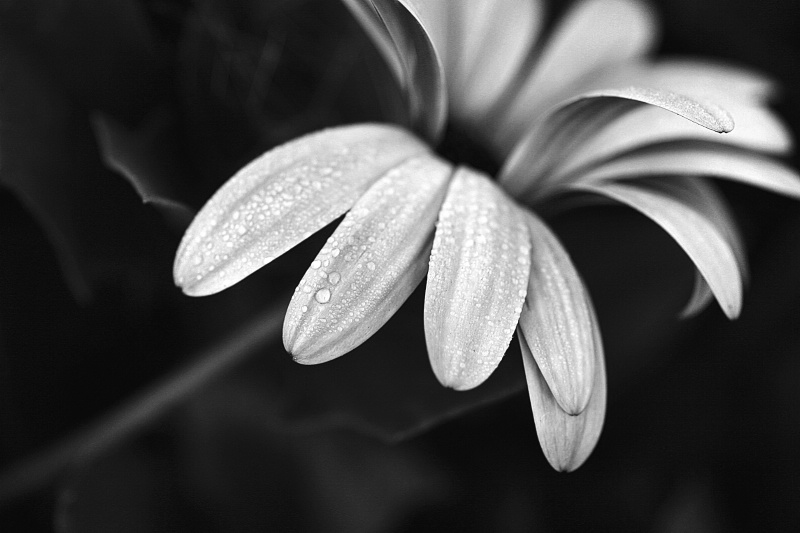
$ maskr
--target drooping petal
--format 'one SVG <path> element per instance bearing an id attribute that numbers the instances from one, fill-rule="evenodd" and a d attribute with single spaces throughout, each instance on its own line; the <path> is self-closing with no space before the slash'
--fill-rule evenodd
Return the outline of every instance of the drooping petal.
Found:
<path id="1" fill-rule="evenodd" d="M 420 15 L 409 0 L 342 0 L 365 29 L 387 61 L 408 101 L 408 107 L 412 128 L 435 144 L 446 125 L 447 98 L 443 68 L 426 29 L 422 24 Z"/>
<path id="2" fill-rule="evenodd" d="M 575 470 L 582 465 L 592 452 L 600 436 L 605 416 L 607 390 L 606 373 L 602 343 L 593 307 L 589 307 L 595 344 L 594 378 L 591 397 L 586 408 L 578 415 L 570 415 L 563 411 L 555 399 L 530 350 L 523 332 L 519 331 L 519 337 L 532 411 L 541 448 L 552 467 L 558 471 L 567 472 Z"/>
<path id="3" fill-rule="evenodd" d="M 684 199 L 695 191 L 687 185 L 691 180 L 680 181 L 676 179 L 666 188 L 649 183 L 625 184 L 608 182 L 575 184 L 576 189 L 596 193 L 628 205 L 650 218 L 670 234 L 687 254 L 704 277 L 725 314 L 730 318 L 736 318 L 741 310 L 742 292 L 742 277 L 735 254 L 726 238 L 714 224 L 691 206 L 695 202 Z"/>
<path id="4" fill-rule="evenodd" d="M 442 61 L 444 68 L 451 108 L 459 120 L 472 124 L 478 123 L 481 119 L 499 99 L 520 70 L 540 31 L 544 17 L 544 6 L 542 0 L 465 0 L 438 2 L 419 0 L 405 0 L 415 8 Z"/>
<path id="5" fill-rule="evenodd" d="M 347 353 L 370 337 L 392 316 L 418 285 L 426 274 L 436 218 L 444 198 L 453 167 L 430 154 L 409 160 L 390 171 L 373 185 L 356 203 L 319 253 L 297 288 L 287 311 L 284 327 L 284 345 L 297 361 L 306 364 L 322 363 Z"/>
<path id="6" fill-rule="evenodd" d="M 634 152 L 577 173 L 569 180 L 584 183 L 592 183 L 612 179 L 632 179 L 656 176 L 677 175 L 686 175 L 707 176 L 732 180 L 791 197 L 800 198 L 800 177 L 794 170 L 770 157 L 754 153 L 718 145 L 686 143 L 672 143 Z"/>
<path id="7" fill-rule="evenodd" d="M 657 32 L 654 14 L 646 4 L 629 0 L 584 0 L 577 3 L 562 19 L 548 41 L 530 75 L 503 114 L 499 126 L 497 143 L 500 147 L 514 144 L 534 118 L 545 111 L 559 100 L 579 93 L 582 80 L 617 64 L 645 55 L 653 46 Z"/>
<path id="8" fill-rule="evenodd" d="M 776 154 L 787 153 L 792 147 L 792 138 L 786 126 L 767 108 L 732 100 L 726 107 L 737 123 L 735 129 L 725 135 L 718 135 L 713 131 L 698 127 L 676 115 L 650 106 L 639 107 L 608 123 L 596 134 L 572 150 L 553 171 L 551 182 L 558 182 L 565 176 L 584 166 L 590 165 L 648 145 L 683 140 L 694 140 L 716 142 L 746 149 Z"/>
<path id="9" fill-rule="evenodd" d="M 719 233 L 727 240 L 736 259 L 743 282 L 747 282 L 749 275 L 749 270 L 744 245 L 733 216 L 729 209 L 727 204 L 711 182 L 702 179 L 678 177 L 654 183 L 663 191 L 672 194 L 675 198 L 689 206 L 702 215 L 718 229 Z M 681 317 L 690 317 L 702 311 L 713 299 L 713 293 L 700 272 L 696 271 L 694 288 L 689 301 L 681 313 Z"/>
<path id="10" fill-rule="evenodd" d="M 568 414 L 577 415 L 587 407 L 592 394 L 592 387 L 595 377 L 595 325 L 590 311 L 591 302 L 578 273 L 564 248 L 543 222 L 530 212 L 525 212 L 531 240 L 531 268 L 526 300 L 520 318 L 519 325 L 537 365 L 557 403 Z"/>
<path id="11" fill-rule="evenodd" d="M 184 236 L 176 256 L 174 267 L 175 282 L 189 295 L 196 296 L 212 294 L 235 284 L 343 214 L 375 180 L 405 160 L 428 151 L 424 144 L 404 130 L 392 126 L 364 124 L 326 130 L 302 137 L 269 151 L 244 167 L 215 193 L 197 215 Z"/>
<path id="12" fill-rule="evenodd" d="M 431 254 L 425 299 L 424 320 L 428 352 L 435 375 L 443 385 L 459 390 L 471 389 L 482 383 L 497 367 L 508 346 L 519 318 L 526 292 L 530 263 L 528 231 L 521 211 L 486 175 L 461 167 L 455 174 L 440 212 Z"/>
<path id="13" fill-rule="evenodd" d="M 636 87 L 609 89 L 582 94 L 566 101 L 555 108 L 532 127 L 515 147 L 500 173 L 500 181 L 513 195 L 528 197 L 541 193 L 546 188 L 560 185 L 550 176 L 552 168 L 568 158 L 571 152 L 608 123 L 645 104 L 669 111 L 704 128 L 717 132 L 727 132 L 733 129 L 734 124 L 728 112 L 713 104 L 700 102 L 673 92 Z"/>

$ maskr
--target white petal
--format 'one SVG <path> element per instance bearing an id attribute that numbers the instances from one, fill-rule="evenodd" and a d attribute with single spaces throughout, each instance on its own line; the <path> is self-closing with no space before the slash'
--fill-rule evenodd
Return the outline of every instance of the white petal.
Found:
<path id="1" fill-rule="evenodd" d="M 668 184 L 666 180 L 657 188 L 653 183 L 632 185 L 608 182 L 592 184 L 584 183 L 576 184 L 575 188 L 600 194 L 630 206 L 650 218 L 668 232 L 687 254 L 704 277 L 726 315 L 730 318 L 736 318 L 741 310 L 742 290 L 742 279 L 736 257 L 725 236 L 704 216 L 693 208 L 693 202 L 678 197 L 693 194 L 692 188 L 684 188 L 686 181 L 674 180 Z M 665 191 L 662 187 L 669 187 Z"/>
<path id="2" fill-rule="evenodd" d="M 443 130 L 446 121 L 447 99 L 443 68 L 426 29 L 422 25 L 419 14 L 414 5 L 406 0 L 343 0 L 346 5 L 365 29 L 387 61 L 401 88 L 406 96 L 412 127 L 432 142 L 436 142 Z"/>
<path id="3" fill-rule="evenodd" d="M 796 198 L 800 198 L 800 176 L 791 168 L 769 157 L 723 146 L 699 145 L 688 143 L 676 143 L 645 150 L 637 151 L 576 174 L 571 180 L 590 183 L 613 179 L 632 179 L 646 177 L 669 175 L 688 175 L 707 176 L 728 179 Z"/>
<path id="4" fill-rule="evenodd" d="M 372 183 L 387 171 L 413 156 L 427 152 L 428 148 L 405 130 L 390 126 L 365 124 L 331 129 L 305 136 L 269 151 L 244 167 L 215 193 L 197 215 L 184 236 L 176 256 L 174 267 L 175 282 L 188 294 L 194 296 L 214 294 L 238 282 L 343 214 Z"/>
<path id="5" fill-rule="evenodd" d="M 434 224 L 445 195 L 453 167 L 431 155 L 410 160 L 398 166 L 375 183 L 356 203 L 319 253 L 297 288 L 287 311 L 284 327 L 284 344 L 296 361 L 306 364 L 322 363 L 348 352 L 368 339 L 392 316 L 418 285 L 425 275 L 434 231 Z"/>
<path id="6" fill-rule="evenodd" d="M 527 212 L 526 216 L 531 240 L 531 270 L 526 300 L 520 317 L 519 326 L 550 390 L 561 408 L 569 414 L 576 415 L 583 411 L 590 400 L 595 373 L 595 357 L 594 330 L 596 326 L 593 322 L 589 297 L 579 276 L 566 251 L 547 226 L 531 213 Z"/>
<path id="7" fill-rule="evenodd" d="M 718 132 L 727 132 L 734 128 L 733 121 L 726 111 L 713 104 L 703 103 L 672 92 L 636 87 L 621 89 L 607 89 L 583 94 L 567 100 L 556 107 L 530 129 L 514 149 L 500 173 L 500 180 L 513 195 L 529 198 L 544 194 L 546 188 L 557 188 L 562 184 L 553 175 L 552 169 L 563 161 L 568 160 L 572 152 L 604 126 L 634 109 L 645 104 L 669 111 L 704 128 Z"/>
<path id="8" fill-rule="evenodd" d="M 606 373 L 602 343 L 594 311 L 590 305 L 590 313 L 596 347 L 595 351 L 594 378 L 591 397 L 585 410 L 577 415 L 570 415 L 561 409 L 548 386 L 529 348 L 523 333 L 521 331 L 519 337 L 531 405 L 540 445 L 548 461 L 554 469 L 564 472 L 573 471 L 582 465 L 592 452 L 600 436 L 605 416 L 607 390 Z"/>
<path id="9" fill-rule="evenodd" d="M 424 321 L 428 352 L 435 375 L 443 385 L 462 390 L 473 388 L 483 382 L 497 367 L 509 344 L 525 298 L 530 262 L 528 232 L 521 210 L 486 176 L 470 169 L 460 168 L 455 174 L 439 215 L 431 256 L 425 299 Z"/>
<path id="10" fill-rule="evenodd" d="M 581 91 L 580 85 L 586 77 L 615 65 L 644 55 L 652 48 L 657 31 L 654 15 L 651 9 L 643 3 L 629 0 L 584 0 L 577 3 L 562 19 L 547 43 L 538 61 L 501 120 L 498 145 L 507 145 L 515 143 L 530 123 L 540 114 L 561 99 L 570 97 Z"/>
<path id="11" fill-rule="evenodd" d="M 700 128 L 679 116 L 651 106 L 642 106 L 608 123 L 595 135 L 569 153 L 553 172 L 552 182 L 557 182 L 578 169 L 647 145 L 682 140 L 695 140 L 715 142 L 757 151 L 770 152 L 776 154 L 786 153 L 792 149 L 792 138 L 786 126 L 768 108 L 731 100 L 726 107 L 736 122 L 736 128 L 724 136 L 704 128 Z"/>
<path id="12" fill-rule="evenodd" d="M 451 107 L 458 119 L 472 124 L 478 122 L 498 100 L 520 70 L 541 28 L 544 17 L 544 5 L 540 0 L 465 0 L 438 2 L 407 0 L 417 11 L 443 63 Z"/>

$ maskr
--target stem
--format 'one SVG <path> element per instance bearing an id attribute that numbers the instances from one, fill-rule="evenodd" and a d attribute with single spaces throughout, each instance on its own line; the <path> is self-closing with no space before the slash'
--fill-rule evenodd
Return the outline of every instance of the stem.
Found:
<path id="1" fill-rule="evenodd" d="M 279 305 L 268 310 L 228 337 L 219 344 L 193 357 L 187 365 L 132 398 L 117 409 L 84 428 L 5 470 L 0 473 L 0 506 L 15 498 L 29 494 L 46 486 L 70 466 L 88 461 L 147 425 L 154 422 L 242 361 L 258 346 L 277 337 L 280 333 L 285 305 Z"/>

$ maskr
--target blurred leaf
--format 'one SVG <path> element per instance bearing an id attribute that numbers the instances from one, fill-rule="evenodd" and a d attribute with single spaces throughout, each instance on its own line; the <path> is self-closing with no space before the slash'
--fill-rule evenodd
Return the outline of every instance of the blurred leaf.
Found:
<path id="1" fill-rule="evenodd" d="M 103 160 L 109 168 L 118 172 L 130 182 L 144 203 L 153 205 L 163 214 L 175 229 L 181 231 L 186 228 L 194 215 L 194 210 L 189 207 L 190 194 L 186 184 L 186 166 L 179 159 L 178 143 L 174 135 L 174 122 L 165 110 L 153 112 L 136 130 L 129 130 L 109 116 L 99 113 L 92 116 L 92 125 L 98 140 Z"/>
<path id="2" fill-rule="evenodd" d="M 9 188 L 35 217 L 55 248 L 68 284 L 79 301 L 86 302 L 98 286 L 110 280 L 121 280 L 129 275 L 143 282 L 143 277 L 152 274 L 153 256 L 160 248 L 154 245 L 153 224 L 121 181 L 102 167 L 86 115 L 63 92 L 60 86 L 23 48 L 5 39 L 0 39 L 0 178 L 0 184 Z M 142 286 L 135 289 L 141 294 Z"/>

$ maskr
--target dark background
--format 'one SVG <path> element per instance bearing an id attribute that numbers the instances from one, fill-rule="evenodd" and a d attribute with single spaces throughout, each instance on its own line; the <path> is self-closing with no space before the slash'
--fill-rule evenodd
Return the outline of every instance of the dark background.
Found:
<path id="1" fill-rule="evenodd" d="M 348 356 L 317 368 L 296 366 L 274 338 L 256 345 L 250 358 L 138 432 L 83 461 L 61 468 L 46 485 L 0 500 L 0 531 L 533 531 L 785 531 L 799 529 L 800 345 L 800 211 L 796 202 L 744 187 L 724 184 L 748 244 L 752 275 L 741 319 L 729 323 L 715 306 L 688 322 L 675 318 L 691 289 L 692 270 L 680 251 L 649 222 L 620 208 L 585 209 L 552 221 L 573 255 L 595 298 L 606 345 L 610 395 L 605 430 L 591 459 L 574 474 L 552 472 L 539 449 L 516 348 L 512 347 L 497 374 L 476 392 L 462 394 L 440 390 L 427 366 L 422 330 L 420 290 L 380 334 Z M 111 126 L 144 188 L 196 208 L 243 163 L 272 146 L 324 126 L 390 117 L 398 96 L 376 52 L 340 3 L 333 0 L 118 0 L 0 0 L 0 335 L 0 472 L 58 442 L 163 376 L 177 372 L 213 344 L 230 338 L 267 308 L 281 308 L 324 237 L 316 237 L 228 292 L 203 299 L 188 299 L 172 286 L 171 263 L 185 220 L 180 209 L 143 203 L 132 185 L 103 162 L 98 125 Z M 799 45 L 795 41 L 800 5 L 793 0 L 661 0 L 655 3 L 663 17 L 662 53 L 710 56 L 763 70 L 784 87 L 776 106 L 796 134 L 800 128 Z"/>

